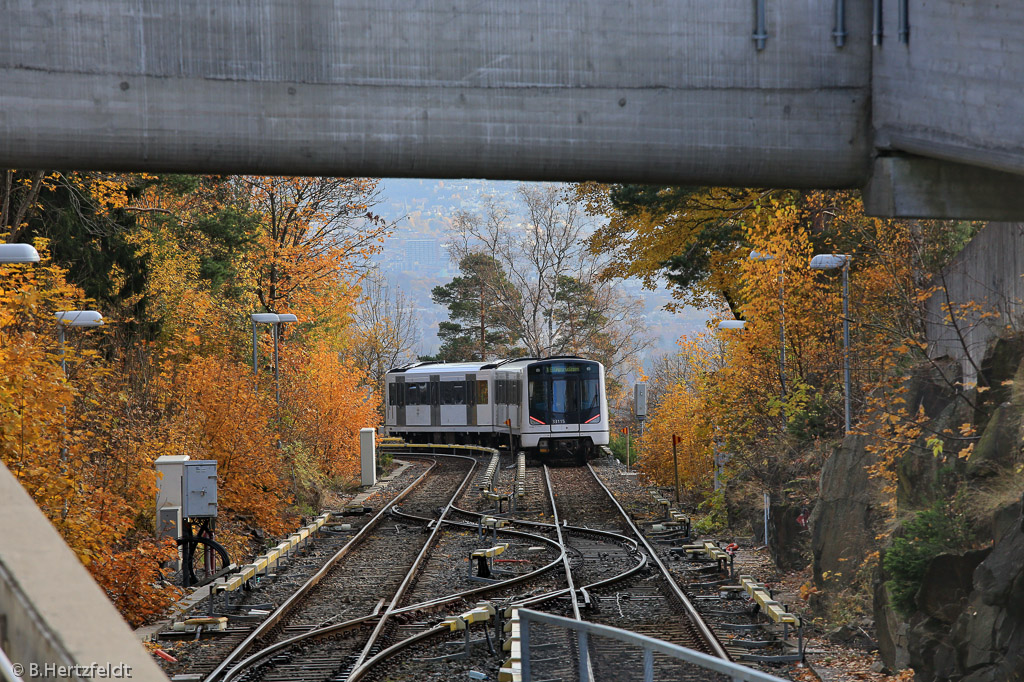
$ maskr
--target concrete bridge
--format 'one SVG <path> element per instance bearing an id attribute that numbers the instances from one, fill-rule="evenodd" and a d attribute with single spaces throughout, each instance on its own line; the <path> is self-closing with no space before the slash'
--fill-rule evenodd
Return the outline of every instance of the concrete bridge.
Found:
<path id="1" fill-rule="evenodd" d="M 876 0 L 882 18 L 875 24 L 872 0 L 754 0 L 646 2 L 635 0 L 558 0 L 510 2 L 469 0 L 176 0 L 3 0 L 0 28 L 0 167 L 43 168 L 582 180 L 801 187 L 865 187 L 870 210 L 884 215 L 1024 218 L 1024 40 L 1024 4 L 1002 0 Z"/>

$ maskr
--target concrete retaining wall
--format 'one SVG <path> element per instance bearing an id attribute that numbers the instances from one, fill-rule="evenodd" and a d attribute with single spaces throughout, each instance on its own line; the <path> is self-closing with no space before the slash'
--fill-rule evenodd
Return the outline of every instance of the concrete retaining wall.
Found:
<path id="1" fill-rule="evenodd" d="M 990 341 L 1009 326 L 1019 330 L 1024 320 L 1024 223 L 991 223 L 980 231 L 934 282 L 941 289 L 926 303 L 928 350 L 930 357 L 950 356 L 962 363 L 965 385 L 971 386 L 975 383 L 979 366 Z M 955 314 L 951 317 L 947 315 L 948 310 Z"/>

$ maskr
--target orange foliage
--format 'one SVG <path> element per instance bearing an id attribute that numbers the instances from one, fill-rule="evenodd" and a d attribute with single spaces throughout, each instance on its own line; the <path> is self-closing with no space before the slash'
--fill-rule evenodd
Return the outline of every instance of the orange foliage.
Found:
<path id="1" fill-rule="evenodd" d="M 288 379 L 282 397 L 290 416 L 289 432 L 293 441 L 301 442 L 317 467 L 325 475 L 349 483 L 359 478 L 359 429 L 375 425 L 378 418 L 378 396 L 370 392 L 363 384 L 363 373 L 340 359 L 339 355 L 322 345 L 308 350 L 299 350 L 287 353 L 282 360 L 282 369 Z"/>
<path id="2" fill-rule="evenodd" d="M 218 464 L 218 500 L 220 510 L 229 516 L 275 533 L 284 532 L 284 524 L 281 513 L 288 497 L 282 483 L 283 463 L 275 441 L 273 396 L 257 389 L 246 366 L 224 358 L 199 356 L 179 368 L 167 393 L 173 404 L 168 406 L 171 412 L 165 454 L 188 455 L 193 459 L 215 459 Z"/>
<path id="3" fill-rule="evenodd" d="M 928 226 L 866 217 L 857 194 L 838 192 L 813 192 L 797 197 L 769 197 L 752 211 L 743 227 L 750 248 L 773 257 L 767 261 L 743 260 L 741 286 L 745 330 L 717 330 L 721 353 L 712 344 L 683 340 L 680 360 L 687 380 L 672 387 L 649 418 L 645 440 L 648 461 L 641 464 L 660 484 L 671 484 L 671 433 L 680 434 L 680 467 L 684 480 L 707 488 L 712 441 L 733 456 L 729 468 L 770 492 L 812 496 L 824 449 L 815 445 L 843 435 L 843 360 L 841 272 L 810 270 L 809 259 L 818 252 L 850 254 L 850 296 L 852 392 L 855 431 L 870 433 L 879 445 L 872 446 L 880 456 L 879 472 L 891 476 L 900 455 L 917 441 L 919 447 L 929 434 L 922 431 L 923 415 L 909 415 L 900 406 L 899 391 L 908 357 L 923 359 L 922 279 L 931 239 Z M 780 327 L 785 320 L 785 375 L 780 368 Z"/>
<path id="4" fill-rule="evenodd" d="M 155 458 L 168 453 L 218 461 L 220 515 L 216 535 L 236 560 L 244 560 L 250 527 L 281 534 L 296 520 L 292 502 L 307 483 L 295 476 L 297 451 L 310 453 L 315 479 L 350 483 L 358 471 L 358 429 L 376 424 L 377 396 L 365 386 L 365 372 L 339 356 L 354 343 L 353 315 L 361 272 L 390 227 L 369 213 L 376 181 L 361 179 L 307 178 L 176 178 L 101 173 L 37 174 L 18 178 L 10 235 L 16 237 L 29 210 L 38 211 L 37 193 L 61 181 L 93 215 L 112 221 L 128 212 L 137 219 L 123 237 L 145 264 L 146 293 L 121 301 L 119 310 L 103 310 L 108 325 L 94 330 L 68 330 L 68 379 L 62 374 L 53 312 L 91 307 L 63 270 L 45 261 L 38 266 L 0 266 L 0 455 L 128 620 L 136 625 L 162 610 L 178 593 L 162 584 L 161 564 L 174 557 L 173 547 L 154 538 Z M 268 333 L 260 334 L 261 375 L 252 377 L 249 314 L 259 308 L 298 314 L 301 323 L 284 329 L 281 369 L 284 390 L 280 420 L 274 398 Z M 144 320 L 120 317 L 145 295 Z M 115 284 L 129 275 L 114 267 L 108 276 Z M 204 274 L 212 261 L 219 280 Z M 138 328 L 154 330 L 139 337 Z"/>
<path id="5" fill-rule="evenodd" d="M 46 263 L 45 245 L 39 244 L 45 262 L 38 267 L 12 266 L 0 267 L 0 327 L 4 339 L 0 346 L 0 450 L 4 464 L 11 470 L 100 584 L 134 624 L 142 621 L 149 609 L 161 609 L 177 596 L 176 590 L 159 587 L 159 561 L 168 557 L 154 546 L 151 533 L 138 525 L 139 511 L 150 504 L 156 489 L 151 457 L 124 436 L 124 393 L 95 351 L 87 349 L 104 331 L 67 329 L 66 354 L 68 380 L 61 370 L 54 311 L 84 308 L 81 292 L 66 283 L 64 270 Z M 128 571 L 124 565 L 129 556 L 138 558 Z"/>

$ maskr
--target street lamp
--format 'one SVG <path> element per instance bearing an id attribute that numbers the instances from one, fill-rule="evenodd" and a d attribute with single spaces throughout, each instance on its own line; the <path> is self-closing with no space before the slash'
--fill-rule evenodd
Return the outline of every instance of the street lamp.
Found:
<path id="1" fill-rule="evenodd" d="M 849 356 L 849 326 L 848 303 L 849 296 L 848 275 L 851 256 L 842 254 L 820 254 L 814 256 L 810 262 L 810 269 L 827 270 L 842 269 L 843 301 L 843 337 L 844 349 L 843 353 L 844 373 L 844 410 L 845 432 L 849 433 L 851 429 L 851 382 Z"/>
<path id="2" fill-rule="evenodd" d="M 41 260 L 37 251 L 32 245 L 18 243 L 16 244 L 0 244 L 0 264 L 37 263 Z"/>
<path id="3" fill-rule="evenodd" d="M 67 326 L 72 327 L 98 327 L 104 323 L 101 313 L 91 310 L 75 310 L 71 311 L 59 311 L 54 314 L 58 324 L 59 338 L 61 349 L 61 366 L 66 381 L 67 378 L 66 361 L 65 338 L 64 328 Z M 62 462 L 67 460 L 68 450 L 66 446 L 61 447 L 61 458 Z M 66 406 L 62 406 L 61 410 L 64 415 L 64 430 L 66 435 Z M 64 503 L 64 512 L 67 513 L 67 499 Z"/>
<path id="4" fill-rule="evenodd" d="M 718 329 L 723 330 L 741 330 L 745 328 L 746 320 L 724 320 L 719 322 Z M 767 547 L 768 541 L 768 521 L 770 510 L 770 496 L 766 491 L 763 495 L 764 507 L 764 532 L 765 544 Z M 719 460 L 718 443 L 714 440 L 713 445 L 714 449 L 715 479 L 716 491 L 718 488 L 718 472 Z"/>
<path id="5" fill-rule="evenodd" d="M 780 317 L 780 379 L 781 393 L 784 398 L 786 392 L 785 379 L 785 319 L 784 296 L 784 264 L 779 275 L 779 295 Z M 749 255 L 749 259 L 754 261 L 763 262 L 775 260 L 775 256 L 769 254 L 756 251 L 752 251 Z"/>
<path id="6" fill-rule="evenodd" d="M 298 318 L 293 314 L 255 313 L 251 315 L 253 338 L 253 363 L 254 377 L 258 371 L 258 347 L 256 329 L 256 324 L 271 324 L 272 333 L 274 344 L 274 369 L 278 415 L 278 419 L 280 423 L 280 391 L 279 368 L 279 324 L 284 323 L 293 323 L 298 322 Z"/>
<path id="7" fill-rule="evenodd" d="M 104 323 L 101 313 L 91 310 L 74 310 L 72 311 L 61 311 L 54 313 L 58 323 L 59 338 L 61 349 L 61 363 L 62 369 L 66 378 L 65 338 L 64 327 L 95 327 L 103 325 Z"/>

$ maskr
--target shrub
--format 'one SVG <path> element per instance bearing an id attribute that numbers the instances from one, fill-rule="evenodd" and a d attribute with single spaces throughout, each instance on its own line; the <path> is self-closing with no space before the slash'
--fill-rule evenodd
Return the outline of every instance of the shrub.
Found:
<path id="1" fill-rule="evenodd" d="M 939 554 L 962 551 L 969 548 L 971 536 L 967 519 L 954 500 L 953 504 L 938 502 L 932 508 L 918 512 L 905 526 L 902 535 L 895 537 L 891 546 L 885 553 L 883 565 L 890 578 L 887 582 L 893 608 L 902 615 L 910 615 L 916 608 L 916 596 L 930 561 Z"/>

